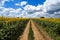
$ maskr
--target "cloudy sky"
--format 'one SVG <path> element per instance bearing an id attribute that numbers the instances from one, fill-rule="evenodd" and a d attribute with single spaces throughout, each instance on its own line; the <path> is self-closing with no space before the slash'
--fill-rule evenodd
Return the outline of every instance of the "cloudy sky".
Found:
<path id="1" fill-rule="evenodd" d="M 9 17 L 27 17 L 31 18 L 29 17 L 34 18 L 43 17 L 41 16 L 46 17 L 48 17 L 46 18 L 51 17 L 56 18 L 60 18 L 60 0 L 0 0 L 0 16 Z"/>

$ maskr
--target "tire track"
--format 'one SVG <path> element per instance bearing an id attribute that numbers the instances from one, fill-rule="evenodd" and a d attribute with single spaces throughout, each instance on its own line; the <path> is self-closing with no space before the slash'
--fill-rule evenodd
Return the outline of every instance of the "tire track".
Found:
<path id="1" fill-rule="evenodd" d="M 32 21 L 31 20 L 32 28 L 32 29 L 34 33 L 34 40 L 45 40 L 41 34 L 36 27 Z"/>
<path id="2" fill-rule="evenodd" d="M 44 32 L 42 30 L 38 30 L 40 29 L 36 27 L 35 23 L 31 20 L 32 27 L 32 31 L 33 29 L 35 39 L 33 40 L 53 40 L 47 36 L 49 35 L 47 35 L 45 36 Z"/>
<path id="3" fill-rule="evenodd" d="M 19 40 L 28 40 L 28 36 L 30 25 L 30 21 L 29 21 L 24 31 L 22 36 L 21 36 Z"/>
<path id="4" fill-rule="evenodd" d="M 49 37 L 47 36 L 49 35 L 44 34 L 45 32 L 41 29 L 37 28 L 35 23 L 31 20 L 30 20 L 27 25 L 24 31 L 22 37 L 21 35 L 19 40 L 28 40 L 29 28 L 31 27 L 33 32 L 34 40 L 53 40 Z"/>

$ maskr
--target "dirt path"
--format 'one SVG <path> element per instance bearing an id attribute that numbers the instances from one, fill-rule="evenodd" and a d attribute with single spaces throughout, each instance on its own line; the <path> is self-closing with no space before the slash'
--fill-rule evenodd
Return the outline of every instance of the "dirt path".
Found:
<path id="1" fill-rule="evenodd" d="M 43 37 L 35 26 L 33 22 L 31 20 L 32 28 L 32 29 L 34 33 L 34 37 L 35 39 L 33 40 L 44 40 L 44 38 Z"/>
<path id="2" fill-rule="evenodd" d="M 27 25 L 25 30 L 24 30 L 23 34 L 20 38 L 20 40 L 28 40 L 28 36 L 30 24 L 30 20 Z"/>
<path id="3" fill-rule="evenodd" d="M 30 26 L 30 22 L 31 22 L 31 26 L 34 34 L 33 37 L 34 35 L 34 40 L 53 40 L 47 36 L 46 34 L 46 37 L 44 33 L 43 35 L 44 31 L 43 33 L 41 32 L 42 30 L 39 31 L 38 29 L 40 29 L 36 27 L 35 23 L 31 20 L 30 20 L 27 25 L 24 31 L 22 37 L 21 35 L 20 40 L 28 40 L 28 35 Z"/>
<path id="4" fill-rule="evenodd" d="M 46 37 L 47 35 L 45 37 L 45 34 L 43 34 L 44 32 L 42 34 L 41 30 L 39 31 L 37 27 L 35 25 L 33 21 L 31 21 L 32 27 L 33 33 L 34 31 L 34 37 L 35 39 L 33 40 L 53 40 L 50 38 Z"/>

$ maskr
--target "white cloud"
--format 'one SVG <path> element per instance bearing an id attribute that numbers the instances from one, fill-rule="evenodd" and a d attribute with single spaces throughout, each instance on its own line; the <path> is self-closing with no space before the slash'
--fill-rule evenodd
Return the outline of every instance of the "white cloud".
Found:
<path id="1" fill-rule="evenodd" d="M 31 5 L 26 5 L 24 8 L 24 10 L 31 11 L 35 10 L 36 7 Z"/>
<path id="2" fill-rule="evenodd" d="M 4 7 L 0 6 L 0 16 L 2 15 L 2 16 L 9 16 L 9 17 L 32 17 L 33 19 L 34 17 L 41 17 L 41 16 L 44 16 L 44 17 L 60 17 L 60 0 L 47 0 L 44 2 L 44 4 L 41 5 L 33 6 L 33 5 L 29 5 L 29 4 L 28 5 L 26 1 L 23 1 L 19 4 L 18 2 L 17 4 L 14 5 L 20 6 L 23 7 L 23 10 L 21 8 L 18 8 L 18 9 L 13 9 L 13 8 L 4 8 Z M 2 1 L 0 2 L 0 5 L 2 4 L 4 5 L 4 3 L 5 1 Z M 5 0 L 8 1 L 8 0 Z M 27 4 L 27 5 L 26 4 Z M 24 7 L 23 6 L 24 6 Z"/>
<path id="3" fill-rule="evenodd" d="M 24 7 L 24 10 L 26 10 L 28 16 L 29 15 L 32 14 L 32 15 L 35 15 L 33 17 L 41 17 L 41 16 L 44 16 L 44 17 L 60 17 L 59 15 L 60 15 L 60 0 L 46 0 L 43 5 L 38 5 L 39 6 L 27 5 Z M 59 12 L 58 12 L 59 11 Z M 59 14 L 59 15 L 58 14 Z"/>
<path id="4" fill-rule="evenodd" d="M 3 6 L 6 1 L 9 1 L 7 0 L 0 0 L 0 6 Z"/>
<path id="5" fill-rule="evenodd" d="M 16 9 L 17 14 L 18 13 L 21 13 L 22 9 L 20 8 Z"/>
<path id="6" fill-rule="evenodd" d="M 54 11 L 60 9 L 60 0 L 46 0 L 46 1 L 43 6 L 49 11 Z"/>
<path id="7" fill-rule="evenodd" d="M 45 11 L 48 12 L 49 16 L 52 17 L 58 17 L 56 16 L 60 17 L 58 14 L 57 16 L 58 12 L 59 10 L 60 12 L 60 0 L 46 0 L 46 2 L 44 2 L 43 8 L 47 10 Z"/>
<path id="8" fill-rule="evenodd" d="M 14 5 L 19 6 L 21 5 L 17 3 Z"/>
<path id="9" fill-rule="evenodd" d="M 25 1 L 20 2 L 22 3 L 17 3 L 14 5 L 19 6 L 24 6 L 28 3 Z"/>
<path id="10" fill-rule="evenodd" d="M 17 9 L 9 8 L 0 7 L 0 16 L 11 17 L 16 17 L 20 16 L 21 12 L 22 9 L 20 8 Z"/>
<path id="11" fill-rule="evenodd" d="M 26 1 L 22 1 L 20 5 L 23 6 L 27 4 L 27 2 Z"/>

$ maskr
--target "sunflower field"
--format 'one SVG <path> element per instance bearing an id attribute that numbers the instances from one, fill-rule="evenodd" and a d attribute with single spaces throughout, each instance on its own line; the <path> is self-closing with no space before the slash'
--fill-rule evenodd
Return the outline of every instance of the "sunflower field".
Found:
<path id="1" fill-rule="evenodd" d="M 60 18 L 36 18 L 32 20 L 35 21 L 39 26 L 43 28 L 43 30 L 45 30 L 49 35 L 50 36 L 55 40 L 60 40 Z"/>
<path id="2" fill-rule="evenodd" d="M 29 20 L 30 19 L 24 18 L 2 18 L 1 16 L 0 21 L 0 40 L 17 40 L 18 37 L 21 36 L 25 28 L 27 23 Z"/>

